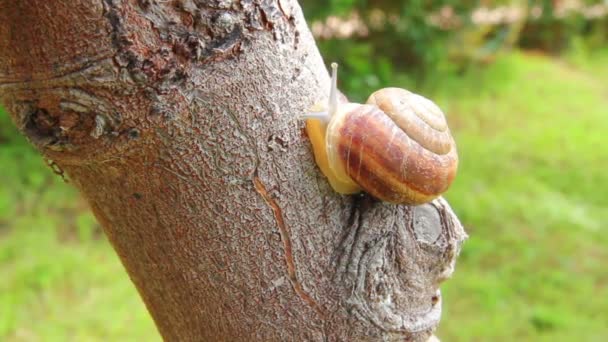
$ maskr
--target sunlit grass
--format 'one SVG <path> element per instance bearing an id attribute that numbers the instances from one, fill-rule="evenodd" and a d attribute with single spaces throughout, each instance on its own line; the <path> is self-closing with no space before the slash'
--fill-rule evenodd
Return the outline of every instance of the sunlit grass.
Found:
<path id="1" fill-rule="evenodd" d="M 455 277 L 444 285 L 445 313 L 439 334 L 448 341 L 511 341 L 515 338 L 523 340 L 598 341 L 608 338 L 608 274 L 604 261 L 608 259 L 606 223 L 608 219 L 608 146 L 605 141 L 608 124 L 608 83 L 603 75 L 608 75 L 608 65 L 590 61 L 584 65 L 552 60 L 542 56 L 519 53 L 504 57 L 482 70 L 473 71 L 460 78 L 447 78 L 433 91 L 435 98 L 450 115 L 461 158 L 459 175 L 447 197 L 470 235 L 458 263 Z"/>
<path id="2" fill-rule="evenodd" d="M 494 64 L 456 76 L 439 76 L 419 91 L 435 100 L 449 115 L 450 126 L 457 140 L 461 159 L 459 174 L 447 197 L 470 235 L 459 259 L 454 277 L 443 285 L 444 313 L 438 334 L 444 341 L 605 341 L 608 335 L 608 272 L 604 263 L 608 258 L 608 145 L 605 141 L 608 122 L 608 51 L 594 54 L 573 55 L 559 61 L 539 55 L 517 53 L 500 58 Z M 151 340 L 159 338 L 150 318 L 118 260 L 75 192 L 50 171 L 21 137 L 17 136 L 3 113 L 0 117 L 0 273 L 0 340 L 19 341 L 112 340 Z M 394 75 L 393 85 L 407 76 Z M 350 80 L 346 74 L 343 82 L 346 88 Z"/>
<path id="3" fill-rule="evenodd" d="M 52 341 L 159 340 L 158 334 L 137 293 L 93 218 L 72 188 L 62 182 L 61 178 L 54 175 L 23 138 L 15 133 L 4 113 L 0 113 L 0 185 L 0 304 L 0 341 Z"/>

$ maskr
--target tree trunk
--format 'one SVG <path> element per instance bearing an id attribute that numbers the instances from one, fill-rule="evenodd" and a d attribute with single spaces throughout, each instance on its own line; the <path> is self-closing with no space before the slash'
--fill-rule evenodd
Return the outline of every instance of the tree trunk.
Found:
<path id="1" fill-rule="evenodd" d="M 466 235 L 446 202 L 442 199 L 417 207 L 380 203 L 366 196 L 341 196 L 333 192 L 314 163 L 310 144 L 297 117 L 328 93 L 329 77 L 296 0 L 193 1 L 117 0 L 90 1 L 0 0 L 0 98 L 17 125 L 56 170 L 66 176 L 86 198 L 152 315 L 162 336 L 169 341 L 305 341 L 425 340 L 437 326 L 442 308 L 438 284 L 451 274 L 461 244 Z"/>

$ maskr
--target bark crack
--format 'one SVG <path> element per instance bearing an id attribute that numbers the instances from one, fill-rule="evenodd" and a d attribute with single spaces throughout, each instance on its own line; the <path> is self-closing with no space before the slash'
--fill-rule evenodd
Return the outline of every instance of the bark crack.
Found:
<path id="1" fill-rule="evenodd" d="M 287 268 L 288 277 L 296 294 L 318 313 L 322 317 L 326 317 L 324 310 L 303 288 L 297 277 L 297 271 L 293 255 L 291 240 L 283 217 L 282 210 L 275 200 L 270 196 L 265 186 L 257 175 L 252 178 L 256 190 L 262 197 L 266 203 L 271 209 L 275 218 L 283 245 L 285 261 Z"/>

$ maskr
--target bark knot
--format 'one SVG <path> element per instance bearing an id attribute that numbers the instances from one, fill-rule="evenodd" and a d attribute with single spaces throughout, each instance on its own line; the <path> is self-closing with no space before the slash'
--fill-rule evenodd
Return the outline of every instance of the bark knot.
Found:
<path id="1" fill-rule="evenodd" d="M 337 266 L 337 280 L 348 295 L 343 302 L 361 319 L 367 321 L 387 332 L 400 333 L 415 340 L 431 334 L 438 324 L 441 316 L 441 295 L 437 285 L 451 275 L 456 257 L 466 236 L 462 227 L 443 199 L 439 199 L 421 206 L 405 206 L 391 205 L 364 198 L 355 208 L 350 223 L 338 249 Z M 373 225 L 373 222 L 386 222 L 385 226 Z"/>

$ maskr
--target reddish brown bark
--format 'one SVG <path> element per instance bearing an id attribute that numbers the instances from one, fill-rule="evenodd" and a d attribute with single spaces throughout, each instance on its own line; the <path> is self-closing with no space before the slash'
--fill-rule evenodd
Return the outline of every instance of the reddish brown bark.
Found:
<path id="1" fill-rule="evenodd" d="M 82 192 L 109 238 L 165 339 L 218 341 L 349 340 L 425 340 L 438 323 L 441 305 L 438 284 L 452 273 L 454 261 L 465 234 L 446 202 L 441 199 L 419 207 L 387 205 L 363 196 L 340 196 L 334 193 L 313 163 L 312 151 L 297 117 L 311 104 L 325 97 L 330 82 L 297 3 L 293 0 L 188 1 L 84 0 L 66 2 L 35 0 L 18 1 L 0 0 L 0 98 L 25 136 Z"/>

